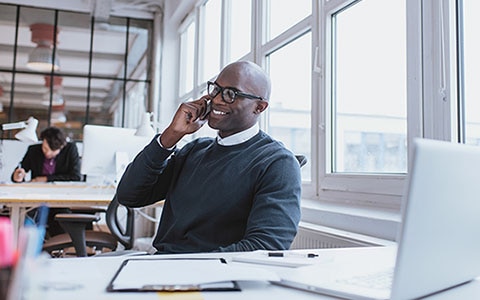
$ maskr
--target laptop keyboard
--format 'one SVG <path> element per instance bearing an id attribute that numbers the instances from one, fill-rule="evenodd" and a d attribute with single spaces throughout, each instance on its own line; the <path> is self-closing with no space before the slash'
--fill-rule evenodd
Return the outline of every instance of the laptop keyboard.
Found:
<path id="1" fill-rule="evenodd" d="M 336 280 L 339 283 L 358 286 L 366 288 L 375 289 L 379 290 L 390 289 L 392 284 L 393 274 L 393 269 L 390 269 L 366 275 L 361 275 L 343 279 Z"/>

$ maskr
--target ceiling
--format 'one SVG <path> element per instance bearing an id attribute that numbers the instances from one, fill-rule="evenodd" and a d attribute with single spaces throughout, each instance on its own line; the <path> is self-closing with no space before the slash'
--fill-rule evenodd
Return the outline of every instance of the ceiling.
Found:
<path id="1" fill-rule="evenodd" d="M 57 49 L 55 53 L 61 63 L 58 75 L 62 78 L 58 91 L 63 97 L 64 103 L 63 109 L 70 112 L 84 112 L 87 105 L 87 91 L 90 90 L 89 103 L 90 112 L 103 112 L 111 110 L 121 95 L 123 83 L 119 80 L 124 78 L 145 79 L 144 73 L 147 68 L 147 61 L 145 57 L 149 47 L 149 30 L 154 13 L 161 9 L 160 0 L 154 1 L 87 0 L 53 1 L 18 0 L 16 1 L 0 1 L 0 85 L 3 89 L 3 96 L 0 95 L 0 100 L 4 109 L 10 106 L 12 87 L 13 89 L 14 109 L 48 109 L 51 91 L 56 91 L 45 78 L 49 73 L 34 73 L 26 66 L 29 55 L 38 44 L 31 41 L 32 36 L 30 28 L 31 24 L 55 24 L 55 8 L 59 9 L 57 24 Z M 2 3 L 12 3 L 24 5 L 20 10 L 17 42 L 15 47 L 15 30 L 17 7 L 13 5 L 2 5 Z M 91 36 L 91 16 L 95 17 L 93 48 L 92 55 L 90 52 Z M 130 28 L 127 47 L 126 21 L 125 17 L 131 17 Z M 8 70 L 14 69 L 14 62 L 17 72 L 14 77 Z M 90 74 L 92 78 L 90 82 L 86 77 Z M 39 4 L 48 9 L 39 9 Z M 128 50 L 128 60 L 124 55 Z M 92 65 L 88 63 L 92 58 Z"/>

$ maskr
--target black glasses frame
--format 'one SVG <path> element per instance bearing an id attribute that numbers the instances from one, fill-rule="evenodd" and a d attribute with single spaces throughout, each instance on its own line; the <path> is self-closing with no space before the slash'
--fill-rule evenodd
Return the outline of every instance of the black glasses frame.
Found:
<path id="1" fill-rule="evenodd" d="M 210 97 L 214 98 L 215 97 L 220 93 L 223 101 L 230 104 L 234 102 L 238 96 L 250 99 L 257 99 L 265 101 L 264 97 L 257 96 L 239 91 L 237 89 L 230 87 L 223 87 L 219 85 L 215 82 L 208 81 L 207 84 L 207 93 L 208 93 Z M 231 95 L 230 91 L 233 92 L 233 97 L 231 97 L 231 101 L 229 100 L 230 96 L 226 99 L 225 95 L 227 92 L 227 95 Z M 211 86 L 215 86 L 216 93 L 210 92 Z"/>

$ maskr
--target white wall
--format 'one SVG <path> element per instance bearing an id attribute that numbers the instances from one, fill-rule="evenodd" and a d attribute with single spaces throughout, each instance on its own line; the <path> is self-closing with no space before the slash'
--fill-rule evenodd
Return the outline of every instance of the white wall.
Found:
<path id="1" fill-rule="evenodd" d="M 4 140 L 0 142 L 0 183 L 11 182 L 11 175 L 13 171 L 18 164 L 22 159 L 27 150 L 29 144 L 25 143 L 15 140 Z"/>

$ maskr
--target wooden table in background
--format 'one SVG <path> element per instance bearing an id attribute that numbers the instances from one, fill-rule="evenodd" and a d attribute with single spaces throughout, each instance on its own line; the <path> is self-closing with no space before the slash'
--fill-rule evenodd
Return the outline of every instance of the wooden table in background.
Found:
<path id="1" fill-rule="evenodd" d="M 93 185 L 82 182 L 55 182 L 53 183 L 38 183 L 0 184 L 0 204 L 10 208 L 10 216 L 14 229 L 14 239 L 17 241 L 19 231 L 24 222 L 25 214 L 28 210 L 45 204 L 51 207 L 78 207 L 107 206 L 113 198 L 116 190 L 114 186 L 103 186 Z"/>

